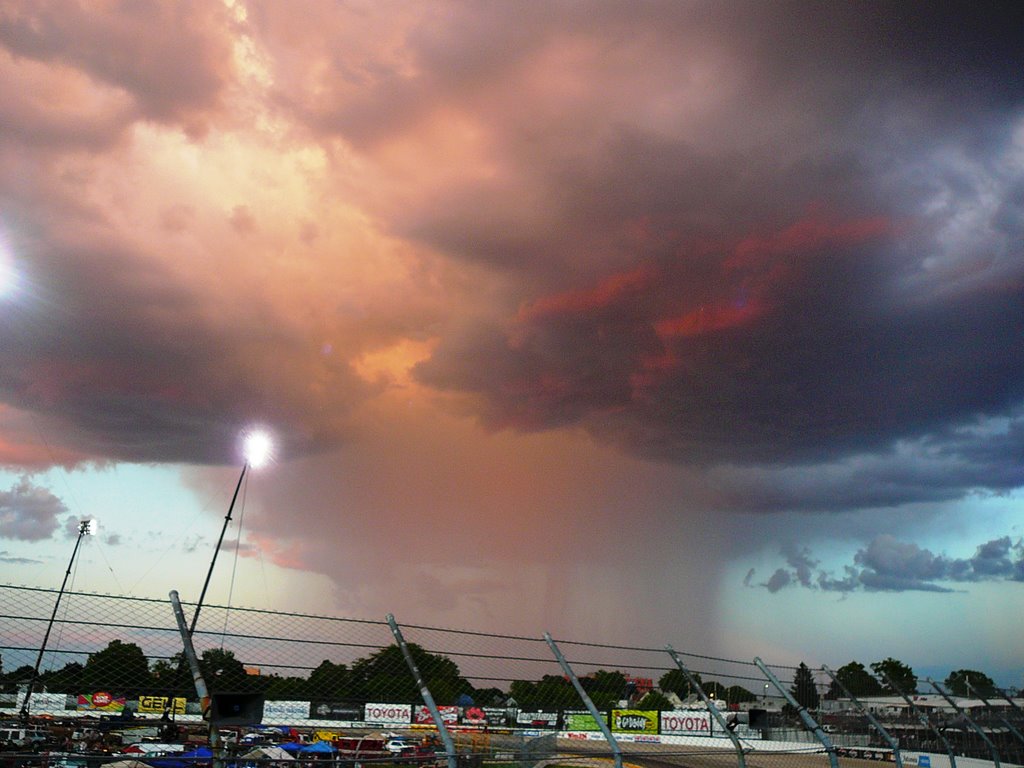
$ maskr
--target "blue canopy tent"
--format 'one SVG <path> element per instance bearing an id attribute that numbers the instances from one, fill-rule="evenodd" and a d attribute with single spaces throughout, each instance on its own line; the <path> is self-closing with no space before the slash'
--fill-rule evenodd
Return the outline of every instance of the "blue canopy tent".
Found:
<path id="1" fill-rule="evenodd" d="M 190 768 L 200 763 L 205 763 L 211 761 L 213 756 L 212 750 L 206 747 L 200 747 L 192 751 L 181 753 L 172 757 L 165 757 L 149 759 L 144 761 L 155 768 Z"/>

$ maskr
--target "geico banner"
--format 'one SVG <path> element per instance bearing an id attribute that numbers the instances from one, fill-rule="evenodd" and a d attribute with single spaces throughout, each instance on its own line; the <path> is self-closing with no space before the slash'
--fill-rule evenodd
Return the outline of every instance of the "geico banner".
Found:
<path id="1" fill-rule="evenodd" d="M 144 695 L 139 697 L 138 704 L 138 713 L 143 714 L 161 714 L 166 711 L 177 715 L 181 715 L 185 714 L 186 708 L 186 698 L 182 697 L 152 696 L 146 696 Z"/>
<path id="2" fill-rule="evenodd" d="M 458 724 L 459 707 L 455 706 L 439 706 L 438 711 L 444 724 Z M 430 724 L 434 723 L 433 717 L 428 707 L 420 705 L 415 709 L 413 722 L 417 724 Z"/>
<path id="3" fill-rule="evenodd" d="M 612 710 L 611 727 L 613 731 L 632 733 L 643 733 L 658 734 L 658 720 L 659 712 L 643 710 L 622 710 L 616 709 Z"/>
<path id="4" fill-rule="evenodd" d="M 662 711 L 660 719 L 661 734 L 710 735 L 712 729 L 710 712 L 698 710 L 688 711 Z"/>
<path id="5" fill-rule="evenodd" d="M 367 703 L 364 708 L 364 721 L 369 723 L 386 724 L 410 724 L 412 707 L 408 704 L 401 704 Z"/>

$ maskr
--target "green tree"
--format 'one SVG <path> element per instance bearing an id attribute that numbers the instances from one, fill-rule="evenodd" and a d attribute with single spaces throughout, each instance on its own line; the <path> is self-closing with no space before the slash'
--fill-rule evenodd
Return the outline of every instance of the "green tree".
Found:
<path id="1" fill-rule="evenodd" d="M 962 669 L 951 672 L 945 679 L 945 685 L 953 695 L 966 697 L 978 694 L 986 698 L 995 694 L 995 683 L 989 676 L 980 671 L 967 669 Z"/>
<path id="2" fill-rule="evenodd" d="M 729 703 L 743 703 L 757 701 L 756 695 L 743 687 L 738 685 L 733 685 L 724 689 L 723 695 L 725 700 Z"/>
<path id="3" fill-rule="evenodd" d="M 328 660 L 323 660 L 319 666 L 310 674 L 308 685 L 309 696 L 314 699 L 321 700 L 340 700 L 350 696 L 351 686 L 351 675 L 346 665 L 333 663 Z"/>
<path id="4" fill-rule="evenodd" d="M 260 678 L 260 687 L 268 700 L 302 700 L 308 696 L 308 680 L 300 677 L 282 677 L 275 674 Z"/>
<path id="5" fill-rule="evenodd" d="M 19 685 L 27 685 L 34 675 L 34 667 L 31 665 L 22 665 L 4 676 L 3 683 L 3 690 L 6 692 L 14 692 L 18 689 Z"/>
<path id="6" fill-rule="evenodd" d="M 169 659 L 157 659 L 152 664 L 150 672 L 153 683 L 153 693 L 162 695 L 191 697 L 195 695 L 194 680 L 182 652 Z"/>
<path id="7" fill-rule="evenodd" d="M 875 696 L 883 693 L 883 688 L 876 678 L 870 674 L 862 663 L 856 661 L 852 661 L 835 671 L 836 677 L 849 692 L 855 696 Z M 832 681 L 826 698 L 834 699 L 845 698 L 842 688 Z"/>
<path id="8" fill-rule="evenodd" d="M 59 693 L 76 694 L 83 691 L 82 676 L 84 668 L 80 662 L 68 662 L 63 668 L 43 673 L 40 676 L 45 689 L 50 692 Z"/>
<path id="9" fill-rule="evenodd" d="M 893 694 L 912 694 L 916 692 L 918 680 L 911 667 L 892 657 L 888 657 L 882 661 L 870 664 L 870 668 L 881 678 L 883 692 Z M 886 677 L 895 685 L 898 690 L 893 689 Z"/>
<path id="10" fill-rule="evenodd" d="M 809 710 L 817 710 L 820 700 L 813 674 L 806 664 L 801 662 L 796 670 L 790 692 L 799 705 Z"/>
<path id="11" fill-rule="evenodd" d="M 637 708 L 643 710 L 655 710 L 660 711 L 667 710 L 671 710 L 675 707 L 664 694 L 656 690 L 651 690 L 637 703 Z"/>
<path id="12" fill-rule="evenodd" d="M 199 660 L 199 665 L 205 681 L 210 692 L 227 692 L 250 691 L 256 688 L 258 684 L 246 672 L 243 663 L 237 659 L 232 651 L 219 648 L 211 648 L 203 652 Z"/>
<path id="13" fill-rule="evenodd" d="M 684 700 L 693 692 L 692 687 L 683 672 L 678 669 L 672 669 L 662 675 L 658 683 L 661 690 L 666 693 L 674 693 Z M 700 674 L 694 673 L 694 676 L 698 683 L 701 683 Z"/>
<path id="14" fill-rule="evenodd" d="M 580 684 L 599 710 L 605 710 L 613 708 L 619 701 L 625 698 L 627 685 L 625 676 L 622 672 L 599 670 L 592 674 L 580 679 Z M 577 704 L 582 704 L 577 694 L 575 698 Z"/>
<path id="15" fill-rule="evenodd" d="M 364 659 L 360 659 L 353 663 L 350 676 L 352 697 L 367 701 L 413 703 L 420 700 L 419 689 L 406 663 L 400 648 L 396 645 L 391 645 Z M 473 690 L 472 685 L 462 677 L 456 664 L 445 656 L 427 652 L 418 645 L 409 643 L 407 647 L 426 684 L 438 704 L 452 705 L 462 693 L 472 696 Z"/>
<path id="16" fill-rule="evenodd" d="M 139 646 L 133 643 L 125 643 L 120 640 L 112 640 L 105 649 L 89 655 L 81 676 L 81 683 L 85 693 L 101 691 L 130 696 L 148 692 L 152 685 L 147 659 Z"/>

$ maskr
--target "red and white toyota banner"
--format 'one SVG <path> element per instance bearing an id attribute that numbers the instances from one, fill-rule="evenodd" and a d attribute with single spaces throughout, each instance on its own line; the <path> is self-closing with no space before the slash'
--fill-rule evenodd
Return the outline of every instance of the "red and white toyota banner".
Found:
<path id="1" fill-rule="evenodd" d="M 408 704 L 398 704 L 366 703 L 364 710 L 364 722 L 379 724 L 409 724 L 411 720 L 412 706 Z"/>
<path id="2" fill-rule="evenodd" d="M 685 735 L 711 735 L 711 717 L 710 712 L 698 710 L 684 710 L 680 711 L 661 711 L 660 733 L 664 735 L 668 734 Z"/>

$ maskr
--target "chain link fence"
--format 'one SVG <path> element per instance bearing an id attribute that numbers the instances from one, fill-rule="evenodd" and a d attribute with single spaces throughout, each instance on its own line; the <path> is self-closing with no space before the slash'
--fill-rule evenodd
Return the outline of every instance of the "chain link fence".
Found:
<path id="1" fill-rule="evenodd" d="M 193 764 L 226 768 L 333 768 L 340 765 L 434 765 L 449 768 L 519 768 L 608 765 L 659 768 L 853 768 L 865 761 L 934 768 L 1024 765 L 1024 724 L 1019 701 L 993 690 L 963 697 L 924 681 L 906 692 L 888 680 L 859 681 L 861 697 L 843 687 L 856 679 L 824 668 L 787 667 L 658 648 L 614 646 L 544 636 L 526 637 L 407 625 L 392 617 L 375 621 L 206 605 L 191 637 L 179 629 L 170 601 L 77 593 L 32 588 L 0 584 L 0 768 L 35 765 L 65 768 L 190 768 Z M 192 647 L 209 698 L 201 701 L 186 649 Z M 185 615 L 194 615 L 195 605 L 183 605 Z"/>

